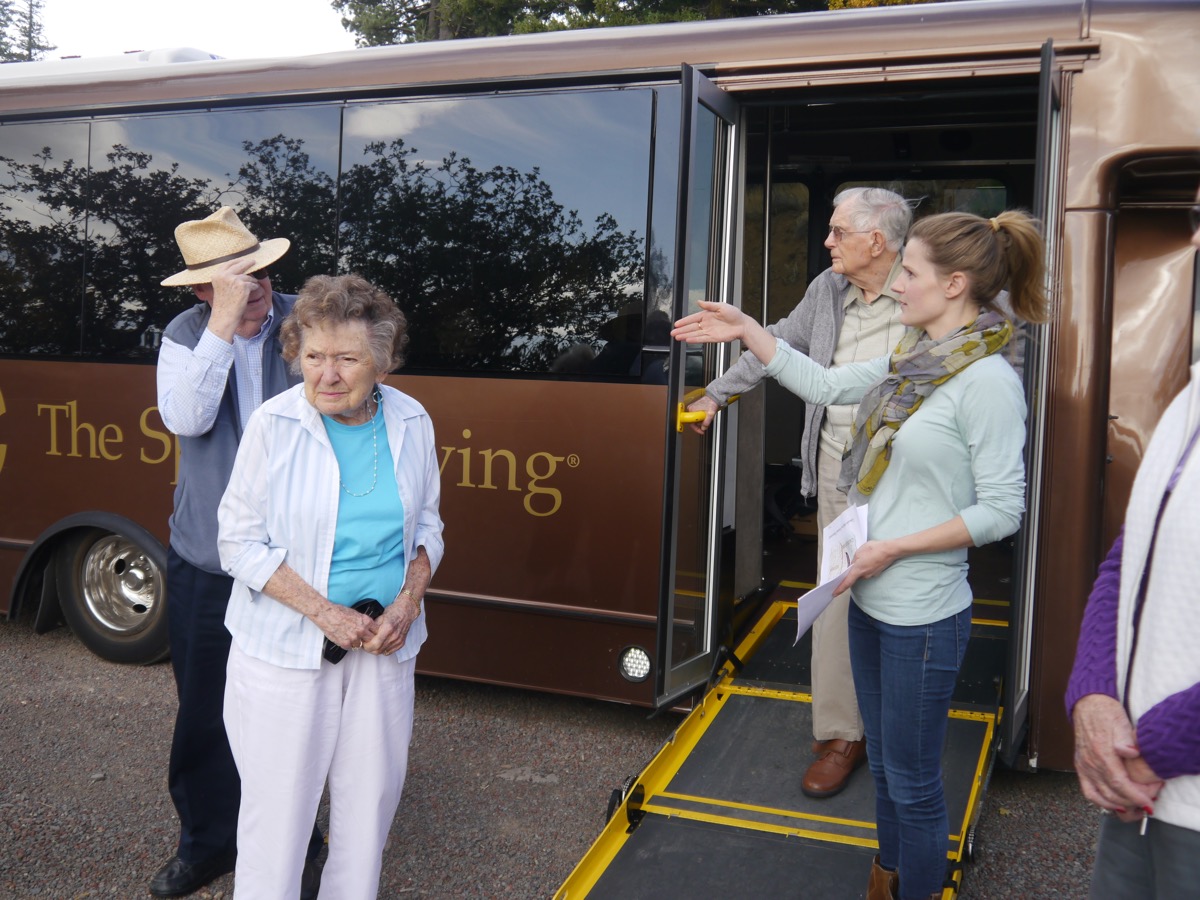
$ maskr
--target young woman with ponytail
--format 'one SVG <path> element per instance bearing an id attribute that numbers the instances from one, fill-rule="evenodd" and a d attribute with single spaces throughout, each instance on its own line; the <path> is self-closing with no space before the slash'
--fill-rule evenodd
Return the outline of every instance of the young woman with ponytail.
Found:
<path id="1" fill-rule="evenodd" d="M 741 340 L 780 383 L 809 402 L 829 404 L 859 403 L 853 437 L 843 462 L 841 485 L 855 504 L 868 504 L 868 540 L 857 551 L 841 590 L 851 589 L 849 616 L 851 663 L 866 731 L 868 761 L 876 784 L 879 852 L 870 875 L 868 899 L 941 897 L 945 877 L 948 825 L 941 773 L 941 756 L 950 702 L 969 636 L 972 595 L 967 580 L 967 548 L 1002 539 L 1017 530 L 1024 507 L 1025 402 L 1021 381 L 1000 351 L 1011 341 L 1015 324 L 994 302 L 1004 289 L 1014 318 L 1032 322 L 1045 321 L 1043 244 L 1036 223 L 1023 212 L 1009 210 L 991 219 L 951 212 L 918 220 L 908 234 L 901 275 L 892 286 L 900 301 L 906 333 L 890 356 L 827 370 L 780 341 L 733 306 L 701 301 L 701 310 L 677 322 L 672 336 L 689 344 Z"/>

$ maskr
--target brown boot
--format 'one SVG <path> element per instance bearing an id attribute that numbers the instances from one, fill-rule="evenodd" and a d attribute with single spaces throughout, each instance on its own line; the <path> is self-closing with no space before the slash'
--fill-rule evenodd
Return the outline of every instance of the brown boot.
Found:
<path id="1" fill-rule="evenodd" d="M 879 858 L 877 854 L 873 860 L 867 891 L 866 900 L 894 900 L 898 895 L 898 873 L 884 869 L 879 862 Z"/>
<path id="2" fill-rule="evenodd" d="M 844 789 L 851 775 L 866 759 L 865 740 L 853 741 L 834 739 L 826 742 L 819 757 L 809 767 L 802 780 L 801 787 L 804 794 L 816 798 L 824 798 L 832 796 Z"/>

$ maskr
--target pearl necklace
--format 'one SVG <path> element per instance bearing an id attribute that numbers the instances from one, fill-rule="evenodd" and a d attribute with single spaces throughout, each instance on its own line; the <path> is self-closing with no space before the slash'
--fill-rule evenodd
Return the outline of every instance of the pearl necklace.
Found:
<path id="1" fill-rule="evenodd" d="M 377 417 L 375 413 L 371 415 L 372 427 L 373 459 L 373 478 L 371 487 L 364 492 L 356 493 L 350 490 L 341 479 L 339 471 L 339 482 L 342 488 L 349 496 L 358 498 L 367 496 L 373 492 L 377 485 L 378 476 Z M 376 413 L 378 412 L 378 405 L 383 397 L 377 388 L 372 397 L 376 402 Z M 368 400 L 368 411 L 371 405 Z"/>

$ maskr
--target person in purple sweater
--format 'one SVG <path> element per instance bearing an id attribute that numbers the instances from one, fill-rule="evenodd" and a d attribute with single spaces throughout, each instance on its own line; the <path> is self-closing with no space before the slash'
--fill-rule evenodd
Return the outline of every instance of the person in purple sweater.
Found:
<path id="1" fill-rule="evenodd" d="M 1190 383 L 1172 402 L 1158 424 L 1137 474 L 1122 531 L 1100 568 L 1086 609 L 1065 702 L 1075 731 L 1075 762 L 1083 794 L 1103 810 L 1090 898 L 1110 900 L 1142 900 L 1196 896 L 1200 891 L 1200 619 L 1196 585 L 1200 584 L 1200 430 L 1200 362 L 1192 367 Z M 1192 243 L 1200 249 L 1200 205 L 1191 207 Z"/>

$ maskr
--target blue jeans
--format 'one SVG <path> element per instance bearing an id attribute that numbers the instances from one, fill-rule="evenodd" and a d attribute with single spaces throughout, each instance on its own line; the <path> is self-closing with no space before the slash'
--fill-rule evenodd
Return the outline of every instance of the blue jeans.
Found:
<path id="1" fill-rule="evenodd" d="M 871 618 L 852 601 L 849 608 L 849 641 L 854 680 L 865 729 L 868 761 L 876 787 L 876 818 L 881 866 L 898 872 L 901 898 L 924 898 L 941 891 L 946 872 L 949 827 L 942 782 L 942 754 L 950 702 L 970 634 L 970 609 L 941 621 L 919 626 L 895 626 Z"/>

